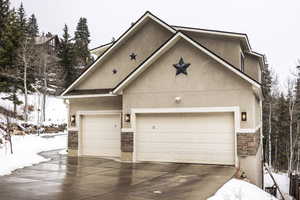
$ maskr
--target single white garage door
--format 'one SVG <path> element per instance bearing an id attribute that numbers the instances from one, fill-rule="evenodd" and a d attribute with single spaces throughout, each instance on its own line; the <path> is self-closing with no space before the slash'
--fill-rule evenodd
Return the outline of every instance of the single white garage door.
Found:
<path id="1" fill-rule="evenodd" d="M 120 155 L 120 114 L 113 114 L 109 115 L 85 115 L 82 117 L 81 146 L 81 155 L 96 156 L 100 156 L 119 157 Z"/>
<path id="2" fill-rule="evenodd" d="M 215 164 L 234 165 L 235 161 L 234 146 L 235 143 L 233 113 L 206 113 L 196 114 L 192 113 L 178 114 L 172 113 L 174 114 L 137 114 L 136 152 L 137 160 L 140 161 L 151 161 L 174 162 L 194 163 Z"/>

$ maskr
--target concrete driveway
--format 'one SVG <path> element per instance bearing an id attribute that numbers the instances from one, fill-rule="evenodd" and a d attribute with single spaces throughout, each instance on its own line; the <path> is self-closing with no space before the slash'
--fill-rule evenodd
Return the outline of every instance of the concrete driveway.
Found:
<path id="1" fill-rule="evenodd" d="M 164 163 L 141 163 L 137 164 L 121 163 L 110 160 L 98 158 L 78 158 L 59 155 L 56 151 L 42 153 L 43 156 L 51 158 L 49 162 L 43 163 L 15 171 L 12 175 L 0 177 L 0 199 L 7 200 L 151 200 L 155 199 L 166 200 L 198 200 L 205 199 L 211 195 L 234 175 L 236 171 L 234 167 L 209 165 L 186 164 Z"/>

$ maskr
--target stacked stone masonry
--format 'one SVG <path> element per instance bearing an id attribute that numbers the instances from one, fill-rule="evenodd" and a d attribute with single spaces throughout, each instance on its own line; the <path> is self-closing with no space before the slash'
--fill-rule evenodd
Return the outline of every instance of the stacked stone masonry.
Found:
<path id="1" fill-rule="evenodd" d="M 131 132 L 122 132 L 121 135 L 121 151 L 124 152 L 133 152 L 133 133 Z"/>
<path id="2" fill-rule="evenodd" d="M 260 129 L 255 133 L 238 133 L 237 138 L 237 152 L 239 156 L 249 156 L 256 155 L 257 152 L 260 144 Z"/>
<path id="3" fill-rule="evenodd" d="M 78 131 L 69 131 L 68 134 L 68 149 L 77 150 L 78 150 Z"/>

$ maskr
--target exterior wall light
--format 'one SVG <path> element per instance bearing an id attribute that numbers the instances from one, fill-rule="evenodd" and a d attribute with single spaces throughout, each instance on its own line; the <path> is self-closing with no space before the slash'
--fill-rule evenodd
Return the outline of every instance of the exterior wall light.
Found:
<path id="1" fill-rule="evenodd" d="M 130 122 L 130 114 L 125 114 L 124 119 L 125 122 Z"/>
<path id="2" fill-rule="evenodd" d="M 175 97 L 175 101 L 176 103 L 180 103 L 181 101 L 181 97 Z"/>
<path id="3" fill-rule="evenodd" d="M 243 121 L 247 121 L 247 113 L 246 112 L 242 112 L 241 115 L 241 120 Z"/>
<path id="4" fill-rule="evenodd" d="M 71 125 L 71 126 L 75 126 L 76 124 L 76 116 L 75 115 L 71 115 L 70 119 Z"/>

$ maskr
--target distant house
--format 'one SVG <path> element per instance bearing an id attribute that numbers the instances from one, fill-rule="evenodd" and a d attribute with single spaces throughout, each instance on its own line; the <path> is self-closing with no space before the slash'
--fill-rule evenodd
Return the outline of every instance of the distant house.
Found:
<path id="1" fill-rule="evenodd" d="M 261 76 L 264 65 L 264 56 L 251 50 L 247 34 L 176 26 L 171 26 L 147 11 L 142 17 L 114 42 L 104 45 L 92 50 L 99 58 L 76 80 L 60 95 L 68 101 L 70 119 L 68 127 L 69 138 L 68 147 L 70 156 L 96 156 L 119 157 L 122 161 L 137 162 L 150 161 L 232 165 L 245 171 L 250 180 L 257 185 L 262 186 L 262 99 Z"/>
<path id="2" fill-rule="evenodd" d="M 53 35 L 49 33 L 45 35 L 44 34 L 41 36 L 35 37 L 35 43 L 38 47 L 39 46 L 43 47 L 43 49 L 46 49 L 48 54 L 51 55 L 56 55 L 58 46 L 59 46 L 59 39 L 57 35 Z"/>

